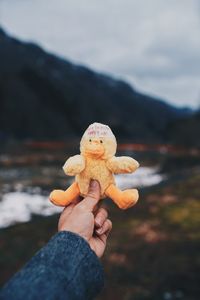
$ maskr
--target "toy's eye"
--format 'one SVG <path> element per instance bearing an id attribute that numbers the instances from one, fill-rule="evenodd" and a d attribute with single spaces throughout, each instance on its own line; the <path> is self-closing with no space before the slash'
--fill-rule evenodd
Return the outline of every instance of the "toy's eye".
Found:
<path id="1" fill-rule="evenodd" d="M 90 140 L 89 138 L 89 142 L 92 142 L 91 138 Z"/>
<path id="2" fill-rule="evenodd" d="M 102 139 L 101 141 L 100 139 L 100 143 L 103 143 Z"/>

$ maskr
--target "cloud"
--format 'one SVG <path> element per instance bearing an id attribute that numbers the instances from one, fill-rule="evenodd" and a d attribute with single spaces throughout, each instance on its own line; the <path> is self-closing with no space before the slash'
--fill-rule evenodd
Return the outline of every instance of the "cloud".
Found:
<path id="1" fill-rule="evenodd" d="M 199 0 L 193 0 L 104 0 L 58 0 L 23 0 L 19 1 L 1 0 L 0 5 L 0 14 L 1 22 L 6 29 L 13 34 L 25 40 L 31 40 L 39 43 L 48 50 L 63 56 L 75 62 L 87 65 L 94 69 L 127 79 L 130 83 L 146 92 L 169 100 L 177 105 L 189 105 L 194 106 L 199 104 L 200 84 L 200 35 Z"/>
<path id="2" fill-rule="evenodd" d="M 170 103 L 177 106 L 189 106 L 194 108 L 196 107 L 200 107 L 200 78 L 198 77 L 182 76 L 176 78 L 176 80 L 161 77 L 156 79 L 152 78 L 152 79 L 148 78 L 141 81 L 136 78 L 138 77 L 130 76 L 126 78 L 129 82 L 138 87 L 141 92 L 154 96 L 158 97 L 162 94 L 162 99 L 166 100 Z M 145 90 L 144 88 L 145 85 Z"/>

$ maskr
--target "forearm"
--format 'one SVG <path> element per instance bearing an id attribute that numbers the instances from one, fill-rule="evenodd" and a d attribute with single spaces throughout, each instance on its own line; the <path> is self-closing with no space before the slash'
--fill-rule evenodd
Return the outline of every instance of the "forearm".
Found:
<path id="1" fill-rule="evenodd" d="M 89 244 L 82 238 L 72 233 L 63 231 L 55 235 L 44 248 L 43 248 L 26 264 L 24 268 L 13 277 L 2 290 L 0 295 L 0 299 L 18 300 L 19 299 L 41 299 L 45 300 L 58 299 L 93 299 L 103 286 L 103 273 L 101 265 L 98 258 L 90 248 Z"/>

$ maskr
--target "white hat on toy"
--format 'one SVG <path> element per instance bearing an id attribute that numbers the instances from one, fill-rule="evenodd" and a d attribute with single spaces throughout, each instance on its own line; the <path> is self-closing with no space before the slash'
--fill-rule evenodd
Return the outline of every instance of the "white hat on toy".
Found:
<path id="1" fill-rule="evenodd" d="M 84 136 L 91 137 L 96 137 L 100 138 L 107 137 L 114 137 L 115 139 L 114 135 L 111 130 L 109 126 L 99 123 L 94 123 L 90 125 L 89 126 L 86 130 L 84 134 Z"/>

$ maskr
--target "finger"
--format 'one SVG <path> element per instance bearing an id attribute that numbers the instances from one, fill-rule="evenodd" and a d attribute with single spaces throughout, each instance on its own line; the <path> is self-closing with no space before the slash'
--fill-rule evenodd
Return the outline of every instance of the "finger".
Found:
<path id="1" fill-rule="evenodd" d="M 78 197 L 74 198 L 73 202 L 72 202 L 67 206 L 63 209 L 62 213 L 61 213 L 59 222 L 61 223 L 65 221 L 66 219 L 71 213 L 74 207 L 81 201 L 81 197 L 80 196 L 76 196 Z"/>
<path id="2" fill-rule="evenodd" d="M 109 234 L 112 228 L 112 223 L 110 219 L 108 219 L 103 223 L 102 227 L 99 228 L 95 230 L 95 233 L 100 236 L 105 234 L 106 236 L 106 238 Z"/>
<path id="3" fill-rule="evenodd" d="M 78 197 L 74 198 L 72 202 L 64 208 L 60 216 L 58 224 L 58 230 L 66 220 L 68 217 L 72 212 L 74 208 L 77 204 L 78 203 L 81 201 L 81 197 L 80 196 L 76 196 Z"/>
<path id="4" fill-rule="evenodd" d="M 89 187 L 87 196 L 78 204 L 77 203 L 77 208 L 80 208 L 89 211 L 93 211 L 100 198 L 100 186 L 97 180 L 91 180 Z"/>
<path id="5" fill-rule="evenodd" d="M 59 221 L 60 222 L 62 222 L 66 220 L 67 218 L 71 213 L 75 205 L 76 204 L 71 203 L 71 204 L 64 208 L 60 216 Z"/>
<path id="6" fill-rule="evenodd" d="M 69 205 L 68 205 L 64 208 L 62 214 L 67 214 L 70 210 L 70 213 L 72 209 L 80 202 L 79 198 L 74 199 Z"/>
<path id="7" fill-rule="evenodd" d="M 75 197 L 72 202 L 72 204 L 76 205 L 77 204 L 82 200 L 82 198 L 79 194 L 79 196 Z"/>
<path id="8" fill-rule="evenodd" d="M 93 210 L 94 215 L 96 215 L 96 214 L 99 209 L 98 204 L 96 204 Z"/>
<path id="9" fill-rule="evenodd" d="M 103 224 L 106 220 L 108 216 L 108 213 L 106 209 L 105 208 L 101 208 L 97 210 L 95 218 L 95 226 L 99 228 L 102 227 Z"/>
<path id="10" fill-rule="evenodd" d="M 66 220 L 71 213 L 73 209 L 74 205 L 72 204 L 70 204 L 70 205 L 64 208 L 59 218 L 58 225 L 58 231 L 59 229 Z"/>
<path id="11" fill-rule="evenodd" d="M 109 220 L 106 221 L 107 224 L 107 221 L 109 221 L 110 224 L 105 226 L 106 228 L 107 226 L 107 231 L 103 232 L 105 233 L 98 234 L 96 233 L 98 237 L 103 243 L 106 247 L 106 245 L 107 239 L 110 232 L 112 228 L 112 222 Z"/>

